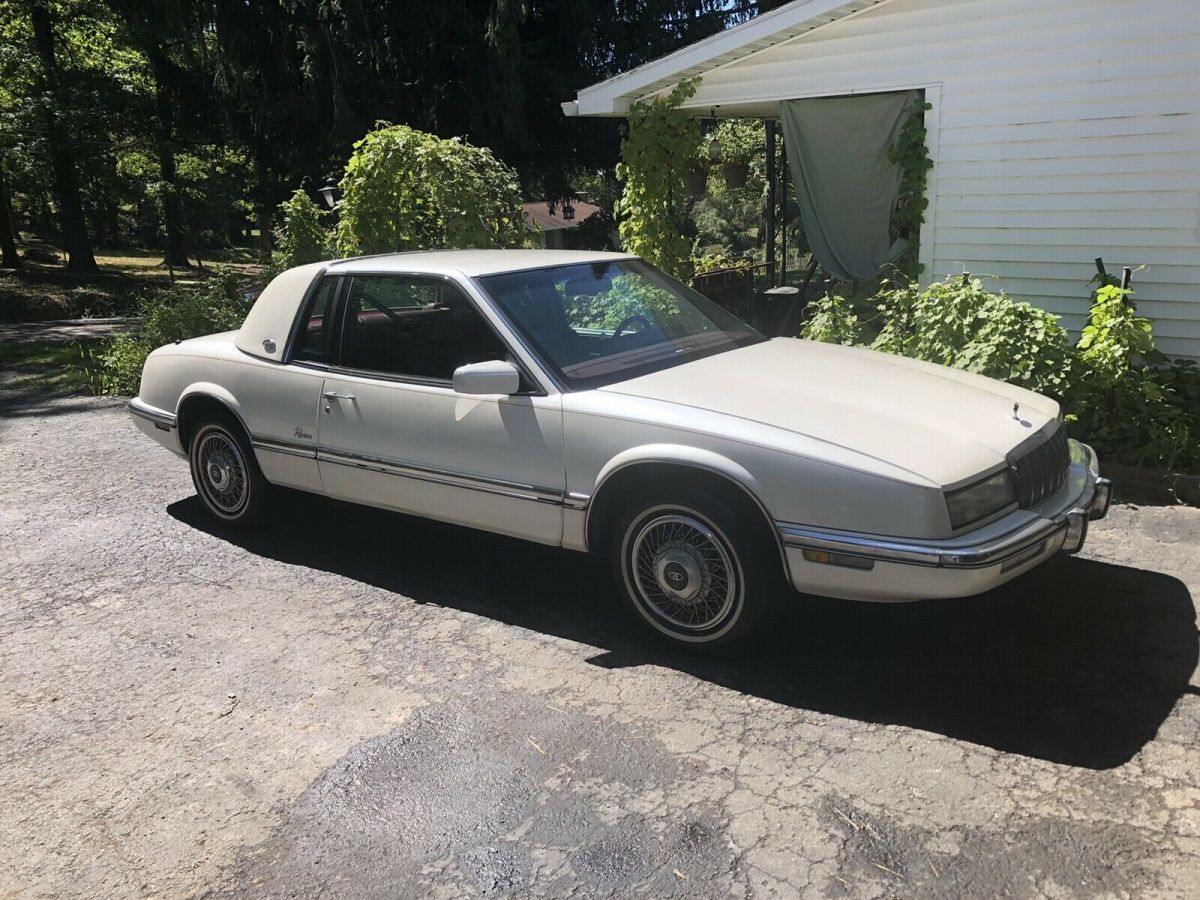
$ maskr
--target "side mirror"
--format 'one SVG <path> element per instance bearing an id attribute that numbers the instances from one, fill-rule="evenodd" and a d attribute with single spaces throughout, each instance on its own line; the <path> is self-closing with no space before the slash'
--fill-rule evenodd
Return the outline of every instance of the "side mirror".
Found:
<path id="1" fill-rule="evenodd" d="M 506 361 L 498 360 L 470 364 L 459 367 L 453 373 L 452 385 L 455 392 L 471 395 L 512 395 L 519 391 L 521 378 L 519 370 L 512 364 Z"/>

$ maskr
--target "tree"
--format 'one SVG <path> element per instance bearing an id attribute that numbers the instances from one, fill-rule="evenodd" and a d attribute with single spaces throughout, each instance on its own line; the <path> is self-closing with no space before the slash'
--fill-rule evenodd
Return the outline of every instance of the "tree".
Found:
<path id="1" fill-rule="evenodd" d="M 42 90 L 45 100 L 41 108 L 50 154 L 56 189 L 62 243 L 67 256 L 67 271 L 93 274 L 98 271 L 87 229 L 79 187 L 79 177 L 71 135 L 61 125 L 59 112 L 62 102 L 58 62 L 56 57 L 54 29 L 49 10 L 44 0 L 34 0 L 30 8 L 30 16 L 37 53 L 41 63 Z"/>
<path id="2" fill-rule="evenodd" d="M 108 0 L 109 4 L 123 19 L 130 42 L 146 57 L 153 80 L 154 106 L 154 144 L 160 175 L 158 191 L 166 240 L 165 261 L 169 266 L 186 267 L 190 265 L 187 255 L 177 161 L 179 118 L 186 115 L 193 142 L 202 129 L 197 107 L 206 106 L 202 92 L 194 89 L 197 51 L 202 44 L 201 21 L 196 18 L 198 7 L 186 0 L 156 0 L 153 4 L 139 0 Z M 190 104 L 180 103 L 184 94 L 191 100 Z"/>
<path id="3" fill-rule="evenodd" d="M 23 268 L 15 245 L 15 229 L 13 223 L 11 205 L 7 186 L 3 154 L 0 157 L 0 268 L 15 269 Z"/>
<path id="4" fill-rule="evenodd" d="M 402 125 L 384 125 L 357 142 L 341 183 L 343 191 L 337 233 L 338 252 L 346 256 L 417 249 L 521 246 L 526 241 L 517 173 L 497 160 L 489 150 L 471 145 L 459 139 L 443 139 Z"/>

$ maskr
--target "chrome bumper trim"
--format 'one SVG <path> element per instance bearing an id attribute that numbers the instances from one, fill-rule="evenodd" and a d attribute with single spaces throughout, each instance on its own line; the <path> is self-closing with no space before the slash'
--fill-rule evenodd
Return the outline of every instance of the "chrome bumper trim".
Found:
<path id="1" fill-rule="evenodd" d="M 308 459 L 316 459 L 316 448 L 311 445 L 260 436 L 252 436 L 252 446 L 257 450 L 263 450 Z"/>
<path id="2" fill-rule="evenodd" d="M 1041 519 L 1011 533 L 984 543 L 959 547 L 947 547 L 925 544 L 909 543 L 892 539 L 856 533 L 804 528 L 796 525 L 781 524 L 779 529 L 785 545 L 790 548 L 815 549 L 895 563 L 940 568 L 981 568 L 999 564 L 1029 548 L 1056 536 L 1067 527 L 1066 522 Z"/>
<path id="3" fill-rule="evenodd" d="M 1113 482 L 1107 478 L 1098 477 L 1095 482 L 1093 498 L 1089 513 L 1090 518 L 1094 520 L 1103 519 L 1107 514 L 1111 504 L 1113 488 Z"/>
<path id="4" fill-rule="evenodd" d="M 177 416 L 173 413 L 158 408 L 145 403 L 136 397 L 129 400 L 126 405 L 129 412 L 133 415 L 152 422 L 155 426 L 165 430 L 175 429 L 177 422 Z"/>
<path id="5" fill-rule="evenodd" d="M 319 462 L 334 464 L 412 479 L 527 500 L 562 506 L 564 499 L 563 492 L 551 488 L 493 479 L 481 476 L 421 466 L 407 462 L 342 451 L 319 449 L 316 456 Z"/>
<path id="6" fill-rule="evenodd" d="M 1111 500 L 1111 482 L 1095 474 L 1094 454 L 1088 459 L 1090 475 L 1085 489 L 1071 509 L 1052 518 L 1040 518 L 1007 534 L 974 545 L 948 546 L 944 543 L 925 543 L 868 534 L 832 530 L 780 522 L 776 525 L 787 548 L 821 550 L 888 562 L 938 568 L 975 569 L 1001 564 L 1046 542 L 1062 537 L 1059 549 L 1068 553 L 1079 552 L 1086 538 L 1088 521 L 1105 517 Z"/>
<path id="7" fill-rule="evenodd" d="M 567 508 L 575 510 L 585 510 L 588 506 L 591 499 L 590 495 L 577 492 L 567 492 L 563 500 L 563 505 Z"/>

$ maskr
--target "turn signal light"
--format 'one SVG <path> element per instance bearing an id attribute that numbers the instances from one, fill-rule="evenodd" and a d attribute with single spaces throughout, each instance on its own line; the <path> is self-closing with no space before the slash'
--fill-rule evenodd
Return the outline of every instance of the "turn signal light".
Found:
<path id="1" fill-rule="evenodd" d="M 874 566 L 874 560 L 853 556 L 812 549 L 803 549 L 803 557 L 810 562 L 839 566 L 866 571 L 872 570 Z"/>

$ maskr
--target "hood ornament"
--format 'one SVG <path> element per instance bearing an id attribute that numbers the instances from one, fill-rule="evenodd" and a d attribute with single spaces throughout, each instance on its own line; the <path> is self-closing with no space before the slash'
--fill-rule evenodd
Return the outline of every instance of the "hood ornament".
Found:
<path id="1" fill-rule="evenodd" d="M 1020 422 L 1019 409 L 1019 403 L 1014 403 L 1013 408 L 1013 413 L 1012 418 L 1016 421 Z"/>

